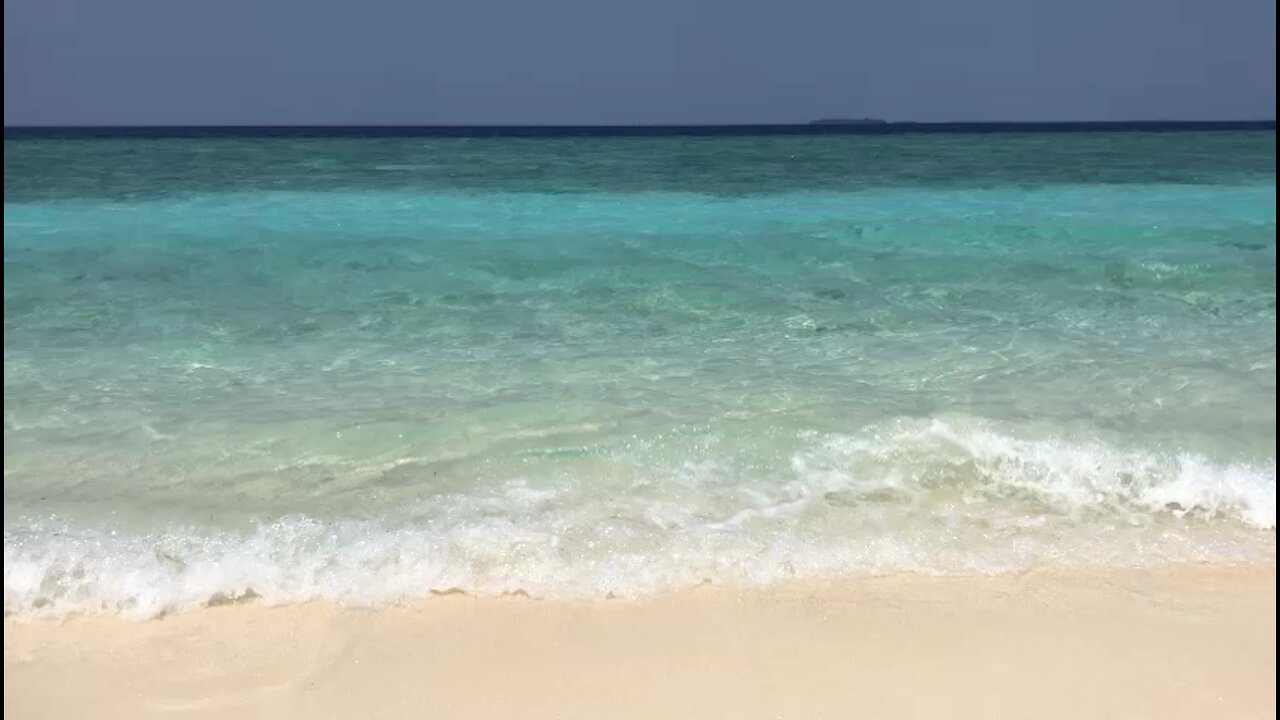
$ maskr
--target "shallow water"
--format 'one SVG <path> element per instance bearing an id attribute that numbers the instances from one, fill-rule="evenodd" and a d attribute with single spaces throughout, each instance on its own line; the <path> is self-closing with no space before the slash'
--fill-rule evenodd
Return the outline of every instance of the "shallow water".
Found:
<path id="1" fill-rule="evenodd" d="M 105 611 L 144 617 L 250 593 L 278 603 L 318 597 L 377 603 L 451 589 L 557 596 L 629 595 L 707 582 L 761 584 L 794 578 L 903 571 L 996 572 L 1042 564 L 1140 564 L 1275 557 L 1275 132 L 1183 134 L 485 140 L 26 140 L 5 142 L 5 614 Z"/>

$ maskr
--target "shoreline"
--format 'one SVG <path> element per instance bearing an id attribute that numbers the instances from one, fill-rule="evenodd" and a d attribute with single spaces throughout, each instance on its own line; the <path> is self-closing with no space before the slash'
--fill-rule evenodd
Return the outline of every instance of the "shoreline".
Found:
<path id="1" fill-rule="evenodd" d="M 798 584 L 758 590 L 707 587 L 637 600 L 551 601 L 518 597 L 484 598 L 455 594 L 384 609 L 345 608 L 322 603 L 277 607 L 248 603 L 208 608 L 143 622 L 101 616 L 55 621 L 5 621 L 5 710 L 23 718 L 259 717 L 263 718 L 434 717 L 499 718 L 698 718 L 993 717 L 1259 718 L 1275 716 L 1275 562 L 1238 565 L 1180 565 L 1151 569 L 1041 569 L 1015 575 L 960 577 L 896 576 Z"/>

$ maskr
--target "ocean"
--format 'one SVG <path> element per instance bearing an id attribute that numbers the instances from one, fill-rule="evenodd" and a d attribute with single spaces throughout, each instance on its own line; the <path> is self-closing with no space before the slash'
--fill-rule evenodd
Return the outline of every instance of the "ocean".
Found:
<path id="1" fill-rule="evenodd" d="M 556 598 L 631 597 L 707 584 L 750 587 L 892 573 L 981 574 L 1066 566 L 1144 567 L 1177 562 L 1274 561 L 1276 481 L 1276 143 L 1273 129 L 1248 132 L 1053 132 L 567 137 L 11 137 L 5 140 L 4 279 L 4 614 L 25 619 L 97 612 L 141 619 L 249 598 L 273 604 L 321 600 L 373 606 L 454 591 Z"/>

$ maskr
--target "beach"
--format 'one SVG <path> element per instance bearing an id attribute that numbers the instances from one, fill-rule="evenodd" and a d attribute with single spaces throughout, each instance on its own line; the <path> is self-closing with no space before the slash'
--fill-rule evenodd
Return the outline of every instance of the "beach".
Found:
<path id="1" fill-rule="evenodd" d="M 1154 570 L 1042 570 L 1007 576 L 952 578 L 901 576 L 744 591 L 707 587 L 641 600 L 547 601 L 443 595 L 407 606 L 369 610 L 316 603 L 282 608 L 247 604 L 217 607 L 142 623 L 103 618 L 27 623 L 5 621 L 5 712 L 16 718 L 410 718 L 832 718 L 1267 718 L 1275 716 L 1275 566 L 1271 563 L 1239 566 L 1180 566 Z"/>
<path id="2" fill-rule="evenodd" d="M 16 718 L 709 718 L 1271 718 L 1275 709 L 1275 130 L 904 133 L 895 136 L 495 137 L 269 136 L 246 131 L 222 135 L 5 138 L 4 530 L 5 704 Z"/>

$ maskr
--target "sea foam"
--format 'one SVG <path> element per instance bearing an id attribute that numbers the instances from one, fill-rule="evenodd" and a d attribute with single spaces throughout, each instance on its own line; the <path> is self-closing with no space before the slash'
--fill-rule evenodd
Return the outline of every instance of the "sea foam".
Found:
<path id="1" fill-rule="evenodd" d="M 633 596 L 685 588 L 704 583 L 756 586 L 788 581 L 899 572 L 998 574 L 1043 564 L 1130 565 L 1192 560 L 1243 560 L 1274 556 L 1275 519 L 1275 465 L 1220 464 L 1195 454 L 1127 450 L 1102 443 L 1010 436 L 985 423 L 932 419 L 891 423 L 856 435 L 809 433 L 781 476 L 733 478 L 714 457 L 691 457 L 660 478 L 604 489 L 581 477 L 536 487 L 520 477 L 482 491 L 474 489 L 425 496 L 411 519 L 327 519 L 288 515 L 243 533 L 183 527 L 141 534 L 81 528 L 49 519 L 5 531 L 5 613 L 21 619 L 101 612 L 139 619 L 248 597 L 275 604 L 322 600 L 370 606 L 429 597 L 432 593 L 458 590 L 483 595 L 518 593 L 551 598 Z"/>

